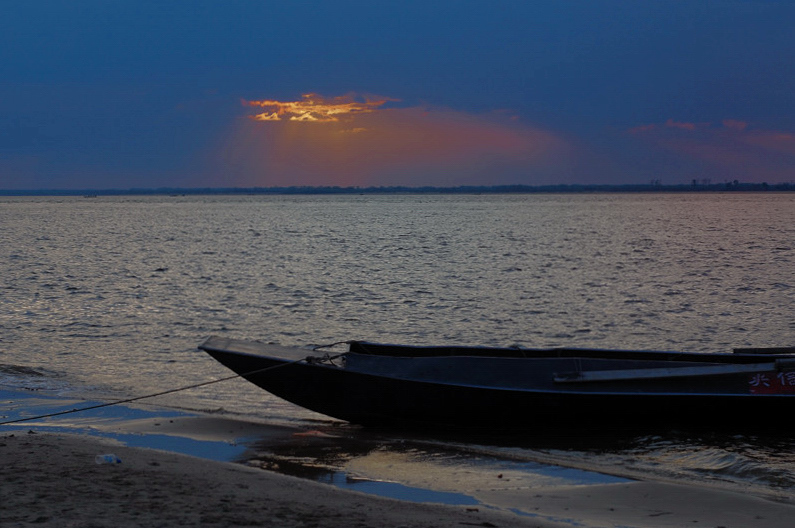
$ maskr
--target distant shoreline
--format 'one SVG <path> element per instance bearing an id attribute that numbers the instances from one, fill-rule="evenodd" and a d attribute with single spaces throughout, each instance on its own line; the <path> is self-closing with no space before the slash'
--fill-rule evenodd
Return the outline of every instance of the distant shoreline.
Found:
<path id="1" fill-rule="evenodd" d="M 164 187 L 160 188 L 104 189 L 84 189 L 0 190 L 0 196 L 8 197 L 19 196 L 80 196 L 88 198 L 102 196 L 137 196 L 160 195 L 174 196 L 191 195 L 312 195 L 357 194 L 379 195 L 386 194 L 542 194 L 565 193 L 657 193 L 710 192 L 795 192 L 795 183 L 744 183 L 735 181 L 722 183 L 699 183 L 674 185 L 648 184 L 602 185 L 544 185 L 540 186 L 520 185 L 436 187 L 432 186 L 417 187 L 401 186 L 359 187 L 316 186 L 267 187 L 179 188 Z"/>

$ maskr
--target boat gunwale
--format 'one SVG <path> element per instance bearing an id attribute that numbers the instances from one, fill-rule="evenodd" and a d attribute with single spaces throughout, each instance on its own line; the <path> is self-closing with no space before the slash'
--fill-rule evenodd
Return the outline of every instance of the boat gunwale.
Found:
<path id="1" fill-rule="evenodd" d="M 493 347 L 482 346 L 410 345 L 379 343 L 364 341 L 349 341 L 350 353 L 375 356 L 419 358 L 428 357 L 481 357 L 529 359 L 536 358 L 632 359 L 655 361 L 679 361 L 711 363 L 730 363 L 745 364 L 762 363 L 777 359 L 788 359 L 795 358 L 795 349 L 790 353 L 775 353 L 743 352 L 725 353 L 643 350 L 583 348 L 569 347 L 549 348 Z M 390 352 L 390 350 L 400 351 L 405 353 Z"/>
<path id="2" fill-rule="evenodd" d="M 748 364 L 769 362 L 778 359 L 795 359 L 795 347 L 774 347 L 767 350 L 778 352 L 762 353 L 760 348 L 746 349 L 734 349 L 734 353 L 689 352 L 681 351 L 584 348 L 568 347 L 537 348 L 452 345 L 413 345 L 382 343 L 360 340 L 349 340 L 335 344 L 348 344 L 349 350 L 343 354 L 359 354 L 365 356 L 418 358 L 445 357 L 472 357 L 529 359 L 560 358 L 607 359 L 662 361 L 679 361 L 699 363 L 725 363 Z M 254 346 L 263 349 L 275 349 L 299 351 L 308 355 L 328 353 L 319 349 L 327 347 L 304 348 L 294 345 L 280 345 L 216 336 L 210 336 L 200 345 L 200 349 L 210 346 L 225 350 L 233 350 L 233 348 L 220 348 L 211 344 L 215 342 L 222 342 L 226 345 L 238 344 L 248 348 Z M 792 350 L 792 352 L 780 352 L 784 350 Z"/>

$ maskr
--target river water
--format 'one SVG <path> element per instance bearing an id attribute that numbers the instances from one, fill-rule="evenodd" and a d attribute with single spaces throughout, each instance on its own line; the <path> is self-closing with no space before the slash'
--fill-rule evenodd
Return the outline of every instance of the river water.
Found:
<path id="1" fill-rule="evenodd" d="M 205 337 L 214 334 L 301 346 L 354 339 L 412 344 L 517 345 L 729 352 L 733 347 L 795 346 L 795 195 L 787 193 L 646 194 L 226 196 L 84 197 L 0 197 L 0 387 L 99 400 L 139 396 L 227 376 L 229 372 L 195 348 Z M 476 446 L 512 457 L 620 467 L 651 476 L 722 483 L 788 494 L 795 482 L 795 442 L 785 438 L 746 434 L 729 436 L 669 431 L 613 441 L 590 441 L 587 433 L 574 442 L 526 438 L 514 445 Z M 330 420 L 278 400 L 240 380 L 160 397 L 155 403 L 182 409 L 315 427 Z M 792 418 L 771 416 L 771 423 Z"/>

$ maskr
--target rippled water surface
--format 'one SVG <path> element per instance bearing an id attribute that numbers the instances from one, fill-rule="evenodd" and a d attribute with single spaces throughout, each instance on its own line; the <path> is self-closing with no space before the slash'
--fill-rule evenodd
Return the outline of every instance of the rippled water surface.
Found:
<path id="1" fill-rule="evenodd" d="M 405 343 L 604 347 L 725 352 L 736 346 L 795 346 L 795 194 L 698 194 L 276 196 L 37 198 L 0 198 L 0 384 L 105 398 L 144 395 L 229 374 L 195 347 L 211 333 L 298 346 L 356 339 Z M 742 438 L 735 441 L 646 437 L 631 447 L 598 455 L 620 463 L 749 481 L 761 476 L 780 488 L 795 484 L 793 445 Z M 323 420 L 239 381 L 161 398 L 158 403 L 286 421 Z"/>

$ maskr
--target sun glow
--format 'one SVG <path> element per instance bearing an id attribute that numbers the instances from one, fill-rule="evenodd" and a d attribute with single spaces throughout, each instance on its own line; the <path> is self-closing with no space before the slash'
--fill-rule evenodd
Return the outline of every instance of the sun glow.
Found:
<path id="1" fill-rule="evenodd" d="M 478 113 L 424 105 L 390 104 L 401 101 L 395 98 L 351 93 L 330 98 L 309 92 L 293 102 L 270 99 L 243 101 L 245 107 L 263 110 L 240 121 L 237 135 L 229 144 L 224 157 L 233 161 L 242 176 L 239 184 L 251 186 L 306 185 L 460 185 L 486 181 L 491 184 L 516 183 L 519 177 L 531 171 L 536 177 L 561 158 L 566 158 L 569 146 L 565 140 L 554 133 L 524 124 L 511 113 L 504 111 Z"/>
<path id="2" fill-rule="evenodd" d="M 338 122 L 342 118 L 371 113 L 393 99 L 380 97 L 364 96 L 362 100 L 352 94 L 330 98 L 326 98 L 317 94 L 311 93 L 302 95 L 302 99 L 298 101 L 259 100 L 243 101 L 248 106 L 262 108 L 266 110 L 249 118 L 258 121 L 280 121 L 285 120 L 303 122 Z"/>

